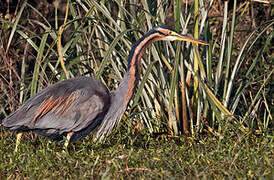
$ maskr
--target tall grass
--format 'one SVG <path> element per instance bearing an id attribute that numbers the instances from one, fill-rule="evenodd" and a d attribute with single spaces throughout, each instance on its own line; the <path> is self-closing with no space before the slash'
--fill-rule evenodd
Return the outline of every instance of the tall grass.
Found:
<path id="1" fill-rule="evenodd" d="M 194 136 L 204 129 L 209 129 L 221 133 L 223 128 L 235 122 L 242 129 L 268 129 L 273 122 L 269 102 L 266 97 L 269 90 L 269 82 L 274 71 L 269 69 L 256 78 L 250 78 L 256 66 L 269 46 L 273 36 L 273 30 L 267 37 L 263 46 L 252 60 L 248 55 L 254 46 L 273 25 L 274 20 L 267 22 L 264 29 L 260 31 L 256 30 L 246 39 L 243 47 L 233 55 L 234 47 L 234 35 L 238 20 L 236 0 L 234 0 L 231 18 L 228 11 L 228 1 L 224 1 L 222 33 L 215 40 L 211 32 L 211 21 L 208 17 L 213 1 L 207 2 L 197 0 L 191 5 L 182 5 L 180 0 L 171 2 L 158 0 L 151 4 L 143 0 L 137 5 L 132 0 L 128 3 L 119 0 L 109 1 L 100 1 L 87 0 L 83 1 L 67 1 L 65 13 L 60 13 L 60 7 L 56 4 L 54 18 L 49 19 L 24 0 L 14 21 L 1 19 L 2 26 L 8 26 L 0 31 L 9 34 L 7 44 L 2 44 L 8 53 L 11 48 L 11 44 L 18 40 L 25 45 L 25 51 L 31 51 L 36 58 L 32 60 L 26 60 L 27 53 L 22 54 L 23 59 L 18 61 L 22 69 L 17 69 L 21 74 L 17 80 L 21 83 L 17 88 L 20 93 L 20 99 L 23 101 L 48 85 L 66 78 L 80 76 L 97 76 L 111 91 L 117 87 L 127 68 L 127 58 L 131 45 L 152 27 L 163 24 L 168 24 L 177 30 L 190 35 L 194 32 L 194 37 L 209 42 L 209 47 L 199 47 L 186 43 L 157 42 L 151 45 L 146 52 L 142 60 L 142 78 L 128 110 L 123 119 L 123 123 L 127 124 L 129 133 L 132 125 L 140 123 L 152 133 L 166 131 L 173 135 L 189 134 Z M 249 89 L 255 82 L 259 87 L 255 96 L 245 97 L 246 92 L 255 93 Z M 23 19 L 21 14 L 31 10 L 37 19 L 33 18 Z M 250 68 L 245 72 L 241 70 L 243 63 L 252 61 Z M 4 105 L 2 111 L 5 115 L 10 113 L 8 105 Z M 41 31 L 33 31 L 30 25 L 33 25 Z M 258 109 L 264 105 L 263 113 Z M 234 83 L 238 80 L 242 80 L 239 85 Z M 7 94 L 1 96 L 2 100 L 6 98 Z M 174 19 L 174 23 L 169 22 L 169 19 Z"/>

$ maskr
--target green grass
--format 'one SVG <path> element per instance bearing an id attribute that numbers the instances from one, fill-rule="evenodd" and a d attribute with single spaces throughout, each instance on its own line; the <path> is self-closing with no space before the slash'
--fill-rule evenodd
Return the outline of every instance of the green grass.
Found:
<path id="1" fill-rule="evenodd" d="M 2 132 L 0 142 L 1 147 L 0 152 L 1 162 L 0 167 L 1 179 L 9 178 L 14 179 L 20 178 L 39 179 L 49 178 L 54 179 L 58 178 L 65 179 L 106 178 L 113 179 L 158 179 L 162 178 L 166 179 L 199 178 L 211 178 L 218 179 L 222 178 L 237 179 L 247 178 L 245 179 L 264 177 L 267 179 L 273 177 L 274 151 L 274 137 L 272 133 L 267 133 L 263 135 L 255 135 L 251 133 L 245 135 L 230 129 L 220 136 L 214 136 L 209 133 L 203 134 L 197 139 L 182 137 L 170 137 L 163 135 L 151 137 L 148 132 L 142 131 L 131 134 L 124 133 L 125 129 L 121 127 L 102 144 L 92 144 L 88 137 L 82 141 L 70 144 L 67 152 L 63 152 L 62 145 L 50 141 L 39 136 L 32 138 L 29 134 L 24 136 L 21 142 L 18 153 L 13 152 L 15 145 L 15 139 L 10 133 Z"/>

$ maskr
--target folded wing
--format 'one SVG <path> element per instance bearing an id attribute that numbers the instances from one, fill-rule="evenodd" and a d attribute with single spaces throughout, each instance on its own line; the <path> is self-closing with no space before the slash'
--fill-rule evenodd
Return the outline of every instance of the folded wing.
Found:
<path id="1" fill-rule="evenodd" d="M 3 126 L 11 130 L 33 130 L 42 135 L 47 136 L 53 139 L 59 139 L 63 134 L 71 131 L 76 132 L 87 131 L 91 131 L 99 125 L 105 113 L 108 109 L 110 102 L 109 92 L 101 82 L 93 78 L 81 77 L 62 81 L 51 86 L 34 95 L 14 113 L 2 121 Z M 85 132 L 84 135 L 86 135 L 90 132 Z"/>

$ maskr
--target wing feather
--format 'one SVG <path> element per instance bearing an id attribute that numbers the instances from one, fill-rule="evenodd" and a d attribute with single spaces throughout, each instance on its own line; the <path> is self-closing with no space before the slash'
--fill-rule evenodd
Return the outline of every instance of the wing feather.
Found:
<path id="1" fill-rule="evenodd" d="M 103 84 L 94 78 L 81 77 L 62 81 L 51 86 L 43 90 L 32 97 L 14 113 L 2 121 L 2 124 L 7 128 L 14 130 L 34 130 L 42 135 L 49 136 L 66 133 L 72 131 L 80 131 L 91 126 L 95 126 L 99 125 L 99 121 L 108 109 L 110 102 L 109 92 Z"/>

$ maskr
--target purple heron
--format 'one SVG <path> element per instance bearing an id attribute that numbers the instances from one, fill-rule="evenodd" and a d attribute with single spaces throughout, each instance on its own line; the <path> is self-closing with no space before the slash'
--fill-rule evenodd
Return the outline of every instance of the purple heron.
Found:
<path id="1" fill-rule="evenodd" d="M 67 146 L 70 141 L 79 140 L 93 131 L 96 140 L 102 140 L 110 133 L 121 118 L 125 111 L 135 91 L 139 78 L 141 65 L 141 58 L 146 47 L 153 42 L 161 40 L 181 40 L 204 45 L 208 45 L 206 42 L 194 39 L 184 35 L 180 34 L 165 26 L 157 26 L 149 31 L 132 46 L 128 59 L 128 69 L 116 90 L 109 92 L 105 86 L 98 80 L 93 77 L 80 77 L 61 81 L 46 88 L 34 95 L 22 105 L 14 113 L 7 117 L 1 122 L 6 129 L 18 131 L 15 150 L 16 152 L 23 132 L 28 131 L 33 131 L 41 135 L 54 140 L 62 140 L 64 136 L 68 136 L 64 146 Z"/>

